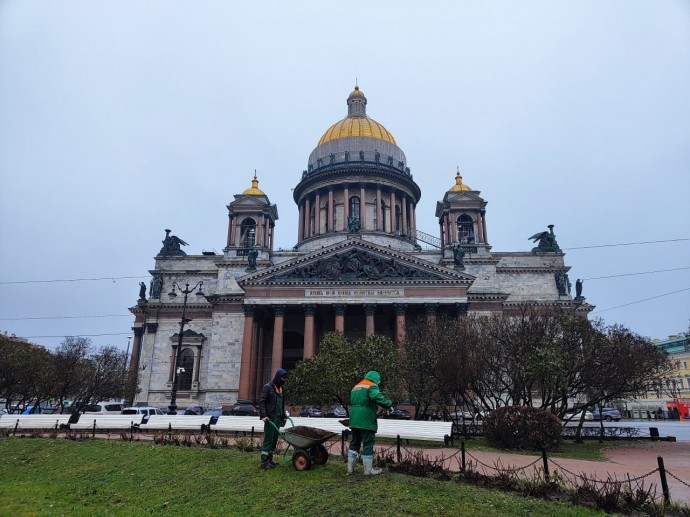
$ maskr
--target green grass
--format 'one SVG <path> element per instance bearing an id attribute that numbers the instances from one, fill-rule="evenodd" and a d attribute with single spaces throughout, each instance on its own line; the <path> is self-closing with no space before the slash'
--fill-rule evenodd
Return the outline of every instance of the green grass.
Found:
<path id="1" fill-rule="evenodd" d="M 270 471 L 260 471 L 258 454 L 228 449 L 158 445 L 148 441 L 90 440 L 79 442 L 65 439 L 0 438 L 0 516 L 57 515 L 78 516 L 82 515 L 251 516 L 282 516 L 374 515 L 378 517 L 408 515 L 537 516 L 584 516 L 604 514 L 587 508 L 529 498 L 454 482 L 417 478 L 389 473 L 371 478 L 362 477 L 360 465 L 358 475 L 345 477 L 345 464 L 332 457 L 327 464 L 298 473 L 288 463 Z"/>

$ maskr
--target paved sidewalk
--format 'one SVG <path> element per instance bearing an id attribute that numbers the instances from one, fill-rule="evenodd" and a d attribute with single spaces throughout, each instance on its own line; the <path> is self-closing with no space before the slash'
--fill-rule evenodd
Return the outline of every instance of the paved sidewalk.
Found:
<path id="1" fill-rule="evenodd" d="M 622 480 L 629 476 L 631 479 L 648 474 L 658 468 L 657 456 L 663 457 L 672 501 L 681 504 L 690 505 L 690 442 L 645 442 L 629 446 L 612 448 L 603 452 L 608 461 L 591 461 L 559 458 L 555 457 L 549 463 L 550 471 L 558 470 L 563 474 L 562 469 L 591 478 L 606 479 L 610 476 Z M 538 460 L 533 466 L 525 471 L 530 476 L 534 468 L 542 468 L 541 454 L 515 454 L 473 451 L 470 443 L 466 443 L 466 462 L 477 460 L 491 468 L 499 464 L 502 468 L 513 467 L 524 467 Z M 445 458 L 444 467 L 459 472 L 461 463 L 459 448 L 425 448 L 425 453 L 435 459 Z M 662 495 L 659 472 L 644 478 L 645 486 L 655 485 L 659 500 Z M 491 474 L 496 472 L 479 464 L 475 469 Z M 412 452 L 416 447 L 404 446 L 404 451 Z M 678 481 L 671 474 L 683 481 Z"/>

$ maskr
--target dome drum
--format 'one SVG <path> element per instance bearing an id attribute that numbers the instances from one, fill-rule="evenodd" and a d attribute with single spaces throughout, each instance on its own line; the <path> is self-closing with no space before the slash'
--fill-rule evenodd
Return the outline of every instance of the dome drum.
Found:
<path id="1" fill-rule="evenodd" d="M 384 141 L 367 137 L 351 137 L 349 138 L 330 141 L 317 146 L 309 157 L 307 174 L 328 165 L 339 163 L 351 163 L 366 162 L 384 164 L 410 176 L 410 170 L 407 166 L 405 154 L 397 145 Z"/>

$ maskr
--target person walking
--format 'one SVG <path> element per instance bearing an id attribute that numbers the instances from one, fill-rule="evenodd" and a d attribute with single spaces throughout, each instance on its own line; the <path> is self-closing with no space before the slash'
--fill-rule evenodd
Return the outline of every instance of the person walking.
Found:
<path id="1" fill-rule="evenodd" d="M 287 372 L 281 368 L 275 372 L 274 379 L 263 386 L 259 401 L 259 416 L 264 423 L 264 436 L 261 451 L 261 469 L 271 469 L 279 465 L 273 461 L 273 452 L 276 446 L 279 434 L 276 427 L 280 428 L 286 423 L 285 410 L 285 395 L 284 386 L 287 379 Z"/>
<path id="2" fill-rule="evenodd" d="M 350 428 L 352 432 L 352 437 L 349 445 L 347 474 L 350 475 L 354 473 L 355 466 L 361 450 L 361 454 L 365 475 L 379 475 L 382 470 L 373 468 L 373 455 L 375 440 L 375 435 L 378 429 L 377 422 L 377 406 L 390 409 L 394 404 L 380 392 L 381 375 L 376 371 L 369 371 L 362 380 L 351 390 Z"/>

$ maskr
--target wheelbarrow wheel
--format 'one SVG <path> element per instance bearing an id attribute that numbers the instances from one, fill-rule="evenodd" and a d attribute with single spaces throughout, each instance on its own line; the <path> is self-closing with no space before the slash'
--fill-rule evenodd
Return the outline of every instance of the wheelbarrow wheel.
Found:
<path id="1" fill-rule="evenodd" d="M 325 446 L 320 444 L 311 448 L 309 451 L 312 461 L 317 465 L 322 465 L 326 463 L 328 459 L 328 452 Z"/>
<path id="2" fill-rule="evenodd" d="M 303 450 L 299 450 L 294 452 L 292 459 L 292 463 L 294 468 L 299 471 L 304 471 L 310 469 L 312 463 L 308 453 Z"/>

